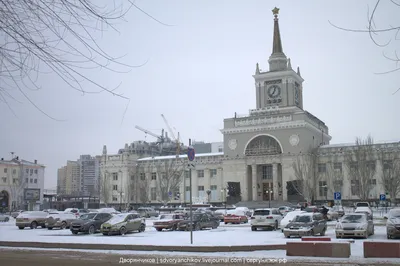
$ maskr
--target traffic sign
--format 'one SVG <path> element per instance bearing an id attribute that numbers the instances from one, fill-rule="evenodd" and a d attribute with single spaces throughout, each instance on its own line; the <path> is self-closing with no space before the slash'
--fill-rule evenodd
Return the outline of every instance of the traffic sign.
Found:
<path id="1" fill-rule="evenodd" d="M 195 157 L 195 149 L 191 146 L 189 146 L 188 148 L 187 157 L 188 155 L 188 160 L 190 161 L 194 161 Z"/>
<path id="2" fill-rule="evenodd" d="M 385 201 L 386 199 L 386 195 L 384 194 L 380 194 L 380 201 Z"/>
<path id="3" fill-rule="evenodd" d="M 335 192 L 334 195 L 334 200 L 341 200 L 341 192 Z"/>
<path id="4" fill-rule="evenodd" d="M 172 197 L 172 192 L 170 192 L 172 191 L 168 192 L 169 197 Z"/>

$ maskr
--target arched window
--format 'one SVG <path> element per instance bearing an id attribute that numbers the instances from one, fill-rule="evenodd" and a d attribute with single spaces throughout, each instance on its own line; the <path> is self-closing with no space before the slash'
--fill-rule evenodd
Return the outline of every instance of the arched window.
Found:
<path id="1" fill-rule="evenodd" d="M 250 141 L 246 148 L 245 153 L 246 156 L 255 156 L 270 155 L 281 154 L 282 152 L 280 145 L 275 139 L 269 136 L 265 135 L 262 135 L 257 137 Z"/>

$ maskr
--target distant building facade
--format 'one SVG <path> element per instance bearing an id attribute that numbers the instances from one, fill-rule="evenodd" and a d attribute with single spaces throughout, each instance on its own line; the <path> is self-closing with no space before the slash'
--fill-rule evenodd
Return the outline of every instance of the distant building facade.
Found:
<path id="1" fill-rule="evenodd" d="M 5 160 L 1 157 L 0 164 L 0 210 L 16 210 L 20 209 L 27 210 L 39 210 L 43 200 L 44 181 L 45 166 L 37 163 L 37 161 L 32 162 L 24 160 L 20 160 L 19 157 L 15 157 L 11 160 Z"/>
<path id="2" fill-rule="evenodd" d="M 81 155 L 77 161 L 67 161 L 67 165 L 62 167 L 58 169 L 57 186 L 57 194 L 66 196 L 98 197 L 99 193 L 99 162 L 96 158 L 89 155 Z"/>
<path id="3" fill-rule="evenodd" d="M 269 58 L 269 71 L 262 71 L 257 64 L 254 76 L 256 97 L 255 108 L 245 115 L 236 114 L 232 117 L 224 119 L 223 138 L 223 145 L 212 145 L 202 142 L 192 143 L 196 150 L 196 157 L 193 165 L 189 170 L 187 157 L 184 153 L 178 156 L 167 154 L 156 155 L 150 154 L 145 143 L 138 143 L 126 147 L 115 155 L 109 155 L 105 147 L 100 157 L 100 173 L 102 202 L 112 205 L 139 203 L 188 203 L 192 194 L 192 201 L 217 203 L 226 202 L 229 198 L 235 201 L 265 201 L 272 200 L 287 201 L 334 200 L 334 192 L 340 192 L 342 200 L 372 199 L 377 201 L 381 193 L 387 194 L 390 189 L 389 182 L 395 180 L 394 166 L 400 160 L 400 142 L 339 145 L 330 145 L 331 138 L 328 126 L 321 120 L 303 108 L 303 78 L 298 67 L 295 71 L 290 61 L 283 52 L 278 20 L 278 10 L 274 9 L 273 52 Z M 395 191 L 390 197 L 393 201 L 400 195 Z M 190 175 L 192 179 L 192 190 L 189 185 Z"/>

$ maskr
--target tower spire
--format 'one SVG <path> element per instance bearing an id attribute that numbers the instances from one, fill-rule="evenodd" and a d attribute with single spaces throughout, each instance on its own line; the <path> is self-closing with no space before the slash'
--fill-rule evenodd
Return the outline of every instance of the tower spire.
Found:
<path id="1" fill-rule="evenodd" d="M 287 69 L 287 60 L 286 56 L 283 52 L 282 43 L 280 34 L 279 23 L 278 15 L 280 9 L 276 7 L 272 10 L 272 12 L 274 16 L 274 25 L 273 42 L 273 46 L 272 53 L 269 59 L 270 69 L 270 71 L 274 71 L 285 70 Z"/>

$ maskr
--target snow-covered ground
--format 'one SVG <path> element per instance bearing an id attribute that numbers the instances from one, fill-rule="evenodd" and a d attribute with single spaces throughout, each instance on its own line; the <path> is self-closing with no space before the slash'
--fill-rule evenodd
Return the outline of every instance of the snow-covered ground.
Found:
<path id="1" fill-rule="evenodd" d="M 15 241 L 59 243 L 80 243 L 117 244 L 154 245 L 190 246 L 190 236 L 189 232 L 170 231 L 157 232 L 152 226 L 153 220 L 146 220 L 147 226 L 146 231 L 142 233 L 134 233 L 123 236 L 103 236 L 102 234 L 88 235 L 84 234 L 74 235 L 68 229 L 64 230 L 30 229 L 19 230 L 15 225 L 15 220 L 5 223 L 0 223 L 0 241 Z M 280 231 L 251 231 L 248 224 L 242 225 L 226 225 L 222 223 L 218 229 L 198 231 L 193 233 L 194 239 L 193 246 L 221 246 L 244 245 L 255 245 L 284 244 L 288 241 L 300 241 L 300 239 L 286 239 Z M 240 252 L 228 253 L 210 253 L 158 252 L 150 252 L 155 255 L 184 256 L 223 257 L 284 258 L 290 260 L 314 260 L 326 261 L 326 259 L 318 258 L 286 257 L 286 251 L 282 250 L 277 250 L 273 251 Z M 363 239 L 356 240 L 351 245 L 351 256 L 350 260 L 336 259 L 329 259 L 340 261 L 366 261 L 363 257 Z M 390 241 L 386 239 L 386 228 L 383 226 L 375 226 L 375 235 L 369 237 L 368 241 Z M 106 251 L 110 253 L 124 255 L 143 254 L 148 255 L 149 251 Z M 334 241 L 347 241 L 345 240 L 336 240 L 334 234 L 334 226 L 335 222 L 330 222 L 327 233 Z M 400 263 L 400 259 L 386 259 L 374 260 L 368 259 L 368 261 L 381 262 L 383 261 Z M 104 251 L 88 250 L 80 250 L 87 252 L 99 252 L 104 253 Z"/>

